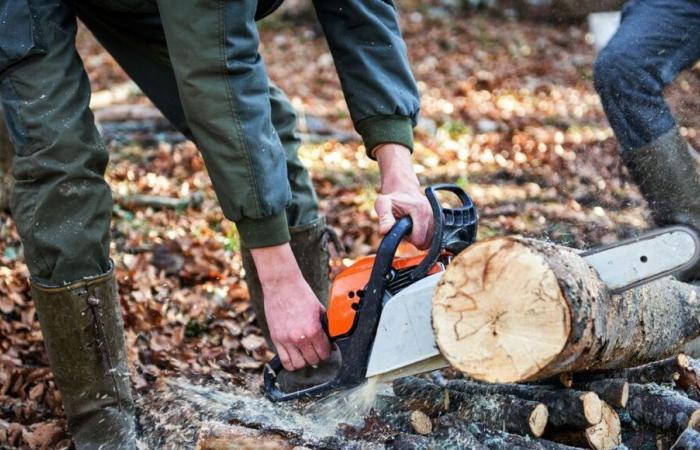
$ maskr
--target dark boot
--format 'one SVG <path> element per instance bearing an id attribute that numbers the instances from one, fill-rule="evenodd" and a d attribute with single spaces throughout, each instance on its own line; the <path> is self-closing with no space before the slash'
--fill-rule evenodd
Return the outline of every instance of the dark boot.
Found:
<path id="1" fill-rule="evenodd" d="M 700 179 L 696 162 L 689 149 L 689 145 L 680 135 L 678 130 L 674 128 L 651 143 L 641 148 L 624 152 L 622 158 L 630 173 L 648 203 L 653 219 L 658 226 L 685 225 L 700 231 Z M 683 279 L 700 279 L 700 266 L 696 266 L 682 275 Z"/>
<path id="2" fill-rule="evenodd" d="M 328 248 L 328 232 L 324 216 L 308 224 L 296 227 L 290 227 L 289 231 L 291 236 L 290 245 L 304 278 L 323 305 L 327 306 L 329 291 L 329 266 L 330 256 Z M 257 273 L 252 256 L 248 248 L 242 247 L 241 252 L 246 282 L 248 288 L 251 305 L 256 315 L 257 322 L 270 347 L 273 348 L 270 338 L 264 311 L 263 291 Z"/>
<path id="3" fill-rule="evenodd" d="M 131 393 L 125 343 L 116 281 L 113 268 L 109 273 L 60 287 L 49 287 L 33 284 L 32 291 L 50 363 L 57 386 L 61 394 L 69 428 L 78 450 L 109 449 L 127 450 L 136 449 L 134 406 Z"/>

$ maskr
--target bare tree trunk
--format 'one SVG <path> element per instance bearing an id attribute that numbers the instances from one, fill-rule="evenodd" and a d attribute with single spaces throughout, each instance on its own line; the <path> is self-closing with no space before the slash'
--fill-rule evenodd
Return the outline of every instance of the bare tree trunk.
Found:
<path id="1" fill-rule="evenodd" d="M 2 109 L 0 106 L 0 210 L 7 210 L 9 206 L 10 195 L 13 181 L 11 171 L 12 163 L 12 159 L 14 152 L 13 147 L 9 139 L 9 134 L 5 122 Z"/>

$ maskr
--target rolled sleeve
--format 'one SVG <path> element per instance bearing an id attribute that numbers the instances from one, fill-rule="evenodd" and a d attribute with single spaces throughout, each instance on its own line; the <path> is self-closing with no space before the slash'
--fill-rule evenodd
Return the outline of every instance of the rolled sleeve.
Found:
<path id="1" fill-rule="evenodd" d="M 356 129 L 362 136 L 369 155 L 376 146 L 383 143 L 399 143 L 412 149 L 412 128 L 416 123 L 420 105 L 417 86 L 409 65 L 406 47 L 399 28 L 396 8 L 390 0 L 314 0 L 314 5 L 334 59 L 348 107 Z"/>

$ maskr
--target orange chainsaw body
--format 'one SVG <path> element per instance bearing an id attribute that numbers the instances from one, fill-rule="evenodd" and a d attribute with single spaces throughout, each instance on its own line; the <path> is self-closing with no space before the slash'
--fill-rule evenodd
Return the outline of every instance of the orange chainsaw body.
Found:
<path id="1" fill-rule="evenodd" d="M 349 333 L 352 329 L 355 322 L 356 311 L 364 294 L 364 289 L 369 281 L 375 258 L 373 255 L 360 258 L 351 265 L 340 272 L 333 281 L 327 311 L 329 334 L 331 338 L 336 338 Z M 426 257 L 424 252 L 415 256 L 393 258 L 393 268 L 398 271 L 416 266 Z M 437 262 L 427 274 L 431 275 L 444 270 L 444 266 Z"/>

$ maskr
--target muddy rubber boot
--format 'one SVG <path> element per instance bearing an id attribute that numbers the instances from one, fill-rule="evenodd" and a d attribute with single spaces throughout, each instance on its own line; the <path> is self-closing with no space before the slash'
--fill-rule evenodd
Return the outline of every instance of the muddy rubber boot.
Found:
<path id="1" fill-rule="evenodd" d="M 93 278 L 86 279 L 61 287 L 48 287 L 33 283 L 32 291 L 52 371 L 58 388 L 61 394 L 69 428 L 74 440 L 77 450 L 89 450 L 106 449 L 129 450 L 136 449 L 134 406 L 131 393 L 122 319 L 120 312 L 116 279 L 113 268 L 109 273 Z"/>
<path id="2" fill-rule="evenodd" d="M 329 291 L 329 269 L 330 255 L 328 247 L 328 242 L 333 240 L 338 247 L 337 238 L 332 230 L 326 226 L 326 218 L 322 217 L 308 224 L 296 227 L 290 227 L 289 231 L 291 236 L 290 245 L 304 278 L 323 305 L 327 306 Z M 332 377 L 337 371 L 341 361 L 337 352 L 333 352 L 329 359 L 320 363 L 317 368 L 306 368 L 293 372 L 284 371 L 278 375 L 277 383 L 283 392 L 290 392 L 322 383 Z M 257 321 L 270 348 L 274 349 L 265 317 L 263 291 L 254 264 L 253 258 L 248 249 L 242 248 L 241 250 L 246 282 L 248 287 L 251 305 L 255 312 Z"/>
<path id="3" fill-rule="evenodd" d="M 678 129 L 674 128 L 649 144 L 641 148 L 624 152 L 621 157 L 648 204 L 654 220 L 657 226 L 686 225 L 700 232 L 700 177 L 695 159 L 689 150 L 689 143 L 679 134 Z M 679 275 L 684 280 L 700 280 L 700 264 Z"/>

